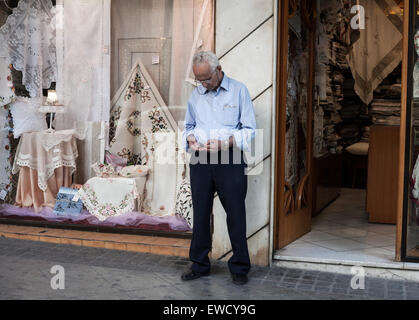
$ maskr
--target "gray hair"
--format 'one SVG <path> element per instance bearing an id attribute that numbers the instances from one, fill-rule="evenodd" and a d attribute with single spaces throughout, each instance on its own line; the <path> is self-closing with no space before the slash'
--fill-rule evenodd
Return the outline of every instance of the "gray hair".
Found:
<path id="1" fill-rule="evenodd" d="M 219 61 L 217 57 L 213 52 L 209 51 L 203 51 L 196 53 L 193 58 L 193 64 L 194 66 L 200 63 L 208 62 L 206 63 L 208 63 L 210 67 L 212 72 L 214 72 L 216 68 L 220 65 Z"/>

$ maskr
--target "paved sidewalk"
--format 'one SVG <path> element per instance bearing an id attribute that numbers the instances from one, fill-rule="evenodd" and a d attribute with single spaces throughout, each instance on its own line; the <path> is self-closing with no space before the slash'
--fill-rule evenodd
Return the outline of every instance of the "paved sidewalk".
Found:
<path id="1" fill-rule="evenodd" d="M 274 267 L 253 267 L 249 275 L 250 282 L 244 286 L 236 286 L 231 282 L 227 264 L 223 262 L 214 262 L 211 276 L 188 282 L 182 282 L 179 275 L 189 267 L 189 261 L 184 258 L 146 254 L 133 252 L 102 249 L 5 238 L 0 238 L 0 299 L 71 299 L 178 300 L 277 300 L 300 299 L 312 300 L 395 299 L 414 300 L 419 299 L 419 283 L 368 278 L 365 281 L 365 290 L 352 290 L 350 286 L 351 276 L 331 273 Z M 51 279 L 56 275 L 50 272 L 54 265 L 61 265 L 65 271 L 65 290 L 55 290 L 51 288 Z"/>

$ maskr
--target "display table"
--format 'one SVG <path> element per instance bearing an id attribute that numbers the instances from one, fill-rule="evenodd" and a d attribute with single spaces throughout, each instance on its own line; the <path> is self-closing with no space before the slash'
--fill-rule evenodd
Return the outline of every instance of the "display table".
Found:
<path id="1" fill-rule="evenodd" d="M 130 178 L 122 177 L 111 177 L 107 178 L 95 177 L 88 180 L 79 191 L 74 198 L 76 200 L 80 198 L 87 210 L 101 221 L 103 221 L 110 217 L 118 216 L 128 212 L 132 212 L 136 210 L 140 211 L 142 197 L 142 193 L 147 178 L 145 177 Z"/>
<path id="2" fill-rule="evenodd" d="M 13 174 L 19 173 L 19 177 L 16 198 L 16 205 L 24 207 L 33 207 L 37 213 L 44 206 L 54 207 L 56 196 L 61 186 L 70 187 L 72 183 L 72 175 L 76 169 L 76 161 L 78 154 L 76 142 L 76 138 L 79 137 L 75 129 L 49 132 L 45 131 L 39 132 L 24 133 L 20 139 L 15 158 L 13 168 Z"/>

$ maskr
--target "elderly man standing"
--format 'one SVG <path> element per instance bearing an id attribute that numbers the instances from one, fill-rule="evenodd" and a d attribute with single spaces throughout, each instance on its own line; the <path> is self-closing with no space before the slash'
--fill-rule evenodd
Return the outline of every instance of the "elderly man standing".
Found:
<path id="1" fill-rule="evenodd" d="M 233 255 L 228 262 L 229 269 L 234 283 L 239 285 L 247 283 L 250 264 L 246 234 L 246 218 L 245 201 L 247 190 L 247 177 L 245 173 L 246 164 L 243 155 L 243 151 L 247 151 L 251 142 L 255 135 L 256 124 L 253 106 L 248 90 L 243 84 L 226 76 L 223 71 L 215 54 L 211 52 L 200 52 L 194 55 L 193 64 L 193 70 L 197 85 L 188 102 L 183 135 L 186 150 L 193 152 L 190 164 L 190 175 L 194 216 L 193 235 L 190 248 L 191 269 L 181 276 L 184 281 L 193 280 L 210 274 L 210 261 L 208 255 L 211 250 L 211 235 L 210 220 L 215 192 L 217 192 L 227 216 L 227 227 L 233 251 Z"/>

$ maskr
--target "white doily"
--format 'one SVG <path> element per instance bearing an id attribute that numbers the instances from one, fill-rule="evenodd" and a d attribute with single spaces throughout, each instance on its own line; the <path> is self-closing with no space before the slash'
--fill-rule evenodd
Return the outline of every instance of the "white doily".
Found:
<path id="1" fill-rule="evenodd" d="M 41 133 L 42 137 L 41 139 L 41 143 L 45 150 L 49 151 L 54 147 L 62 143 L 62 142 L 66 142 L 70 141 L 73 137 L 81 140 L 84 139 L 84 135 L 83 135 L 75 129 L 67 129 L 69 130 L 65 130 L 55 131 L 51 133 L 46 131 Z"/>
<path id="2" fill-rule="evenodd" d="M 135 179 L 123 178 L 102 178 L 96 177 L 88 180 L 78 192 L 73 200 L 82 199 L 83 203 L 91 214 L 98 218 L 101 222 L 110 217 L 118 216 L 135 210 L 135 200 L 138 196 Z"/>

